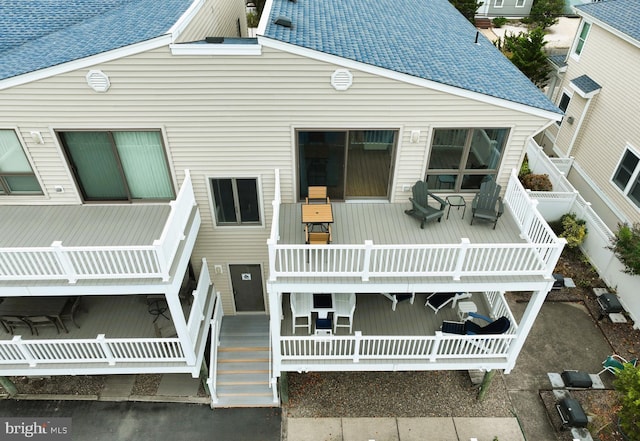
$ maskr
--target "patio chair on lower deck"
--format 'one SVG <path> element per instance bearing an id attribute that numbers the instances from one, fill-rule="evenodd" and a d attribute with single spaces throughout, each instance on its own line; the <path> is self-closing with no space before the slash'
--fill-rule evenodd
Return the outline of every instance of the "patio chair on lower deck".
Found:
<path id="1" fill-rule="evenodd" d="M 455 307 L 458 300 L 469 298 L 472 296 L 471 293 L 463 292 L 451 293 L 434 293 L 428 296 L 425 306 L 429 306 L 437 314 L 442 308 L 452 302 L 452 307 Z"/>
<path id="2" fill-rule="evenodd" d="M 441 329 L 443 333 L 447 333 L 463 335 L 493 335 L 502 334 L 508 331 L 511 326 L 510 320 L 504 316 L 500 317 L 496 320 L 492 320 L 485 316 L 476 313 L 470 312 L 468 316 L 481 319 L 489 323 L 483 327 L 469 320 L 462 322 L 443 321 Z"/>

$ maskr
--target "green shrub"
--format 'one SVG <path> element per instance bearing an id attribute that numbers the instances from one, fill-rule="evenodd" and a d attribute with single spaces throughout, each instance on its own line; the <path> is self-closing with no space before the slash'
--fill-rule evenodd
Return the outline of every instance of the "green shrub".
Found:
<path id="1" fill-rule="evenodd" d="M 520 179 L 529 174 L 531 174 L 531 170 L 530 170 L 528 161 L 528 157 L 525 155 L 524 159 L 520 168 L 519 175 L 518 175 Z"/>
<path id="2" fill-rule="evenodd" d="M 508 21 L 508 19 L 504 17 L 497 17 L 492 20 L 493 27 L 500 28 L 505 25 Z"/>
<path id="3" fill-rule="evenodd" d="M 587 233 L 586 222 L 583 220 L 577 218 L 575 213 L 569 213 L 562 216 L 561 219 L 562 230 L 558 236 L 567 239 L 567 246 L 571 248 L 578 247 L 584 240 Z"/>
<path id="4" fill-rule="evenodd" d="M 622 406 L 618 414 L 620 426 L 627 439 L 640 440 L 640 367 L 636 367 L 630 363 L 626 363 L 624 369 L 618 371 L 613 385 L 620 395 Z"/>
<path id="5" fill-rule="evenodd" d="M 553 187 L 548 175 L 546 174 L 537 174 L 529 173 L 521 178 L 521 181 L 524 187 L 533 191 L 552 191 Z"/>
<path id="6" fill-rule="evenodd" d="M 636 275 L 640 274 L 640 223 L 634 223 L 632 227 L 626 224 L 620 225 L 618 231 L 615 233 L 612 246 L 610 248 L 625 266 L 625 273 Z"/>
<path id="7" fill-rule="evenodd" d="M 259 18 L 257 13 L 253 12 L 250 12 L 246 14 L 247 20 L 247 26 L 250 28 L 255 28 L 258 26 L 259 22 Z"/>

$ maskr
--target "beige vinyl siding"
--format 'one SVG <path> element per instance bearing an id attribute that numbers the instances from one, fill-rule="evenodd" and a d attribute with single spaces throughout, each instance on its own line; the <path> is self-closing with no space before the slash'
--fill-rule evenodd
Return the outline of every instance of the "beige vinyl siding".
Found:
<path id="1" fill-rule="evenodd" d="M 616 186 L 610 181 L 627 144 L 640 148 L 640 125 L 638 120 L 640 97 L 640 49 L 593 24 L 579 61 L 570 60 L 565 83 L 581 75 L 586 74 L 603 87 L 601 92 L 594 98 L 589 110 L 588 120 L 584 123 L 571 155 L 575 157 L 576 161 L 605 195 L 605 203 L 615 205 L 631 221 L 640 222 L 640 210 L 624 196 Z M 561 139 L 556 141 L 560 145 Z"/>
<path id="2" fill-rule="evenodd" d="M 580 121 L 584 112 L 587 100 L 581 97 L 578 93 L 574 92 L 571 96 L 571 99 L 565 113 L 562 125 L 558 131 L 556 138 L 556 143 L 563 154 L 566 154 L 571 148 L 571 144 L 572 140 L 580 126 Z M 568 119 L 573 117 L 573 123 L 569 124 Z M 572 149 L 570 153 L 573 157 L 574 153 Z M 569 86 L 566 87 L 570 90 Z"/>
<path id="3" fill-rule="evenodd" d="M 353 86 L 345 92 L 335 91 L 330 84 L 330 76 L 337 66 L 266 48 L 262 56 L 172 57 L 168 49 L 164 48 L 96 66 L 110 76 L 112 87 L 107 93 L 97 94 L 88 87 L 84 79 L 87 69 L 0 91 L 0 100 L 8 105 L 0 107 L 0 122 L 42 130 L 78 128 L 163 128 L 176 183 L 181 183 L 185 168 L 191 169 L 194 188 L 202 216 L 202 225 L 192 260 L 198 269 L 201 257 L 206 257 L 210 266 L 224 264 L 224 274 L 212 274 L 216 286 L 224 295 L 225 311 L 233 311 L 227 263 L 262 263 L 264 276 L 268 273 L 266 240 L 269 234 L 274 188 L 274 169 L 280 169 L 283 203 L 296 201 L 294 131 L 298 128 L 387 128 L 401 131 L 393 184 L 394 201 L 408 201 L 409 192 L 402 192 L 402 186 L 423 179 L 432 129 L 439 127 L 509 127 L 511 131 L 499 181 L 505 185 L 510 169 L 518 166 L 523 154 L 526 139 L 546 123 L 543 118 L 353 70 Z M 264 218 L 262 227 L 213 227 L 207 177 L 255 176 L 260 179 Z M 29 146 L 40 163 L 46 153 L 48 164 L 41 174 L 47 185 L 58 184 L 60 177 L 69 174 L 64 159 L 58 152 L 55 140 L 49 135 L 45 145 Z M 420 130 L 419 143 L 411 144 L 409 138 L 412 130 Z M 62 203 L 67 201 L 51 197 L 51 202 Z"/>
<path id="4" fill-rule="evenodd" d="M 203 40 L 207 36 L 228 37 L 239 37 L 237 27 L 237 20 L 240 19 L 242 36 L 246 36 L 246 14 L 244 0 L 206 0 L 200 11 L 175 42 L 180 43 Z"/>

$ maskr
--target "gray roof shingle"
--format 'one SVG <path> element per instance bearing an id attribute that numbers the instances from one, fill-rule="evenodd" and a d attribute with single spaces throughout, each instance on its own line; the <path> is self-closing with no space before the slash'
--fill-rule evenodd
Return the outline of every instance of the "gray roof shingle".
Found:
<path id="1" fill-rule="evenodd" d="M 475 44 L 476 30 L 447 0 L 376 0 L 298 0 L 294 2 L 286 0 L 273 0 L 269 21 L 263 35 L 272 39 L 424 79 L 560 114 L 559 109 L 483 36 L 479 35 L 479 44 Z M 292 19 L 292 28 L 287 28 L 273 23 L 277 16 L 284 16 Z"/>
<path id="2" fill-rule="evenodd" d="M 603 0 L 605 1 L 596 2 L 578 6 L 576 8 L 581 14 L 590 16 L 602 22 L 627 35 L 640 43 L 640 0 Z"/>
<path id="3" fill-rule="evenodd" d="M 570 81 L 574 86 L 580 90 L 586 95 L 601 89 L 602 87 L 587 75 L 583 75 L 573 79 Z"/>
<path id="4" fill-rule="evenodd" d="M 194 0 L 0 0 L 0 28 L 4 30 L 0 35 L 0 79 L 5 79 L 113 50 L 152 39 L 166 34 Z"/>

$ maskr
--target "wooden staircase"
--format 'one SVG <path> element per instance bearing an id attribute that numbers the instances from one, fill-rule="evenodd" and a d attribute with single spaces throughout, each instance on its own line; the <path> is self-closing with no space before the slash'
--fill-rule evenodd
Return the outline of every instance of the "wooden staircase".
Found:
<path id="1" fill-rule="evenodd" d="M 240 316 L 224 316 L 220 332 L 220 344 L 218 348 L 217 377 L 217 391 L 218 401 L 213 407 L 279 407 L 279 402 L 273 403 L 273 392 L 269 385 L 269 317 L 265 315 L 244 315 Z"/>

